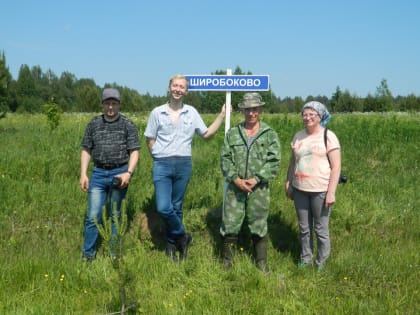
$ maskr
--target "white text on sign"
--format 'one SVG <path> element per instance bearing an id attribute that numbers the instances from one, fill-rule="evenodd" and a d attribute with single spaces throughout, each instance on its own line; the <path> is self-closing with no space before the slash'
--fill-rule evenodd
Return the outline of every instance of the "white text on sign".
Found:
<path id="1" fill-rule="evenodd" d="M 235 91 L 265 91 L 269 90 L 269 76 L 245 75 L 208 75 L 198 76 L 194 75 L 188 76 L 187 74 L 187 78 L 189 86 L 189 90 L 202 90 Z"/>

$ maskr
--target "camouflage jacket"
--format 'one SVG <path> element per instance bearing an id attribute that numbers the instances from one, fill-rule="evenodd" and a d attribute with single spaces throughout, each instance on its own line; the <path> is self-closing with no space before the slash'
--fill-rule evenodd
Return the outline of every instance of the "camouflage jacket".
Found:
<path id="1" fill-rule="evenodd" d="M 275 177 L 279 169 L 281 154 L 281 146 L 276 132 L 264 122 L 260 121 L 260 127 L 258 132 L 255 136 L 249 148 L 247 144 L 248 139 L 244 129 L 244 121 L 235 127 L 231 128 L 226 134 L 221 154 L 221 167 L 223 175 L 228 182 L 234 181 L 237 177 L 244 178 L 251 178 L 255 177 L 260 183 L 267 183 Z"/>

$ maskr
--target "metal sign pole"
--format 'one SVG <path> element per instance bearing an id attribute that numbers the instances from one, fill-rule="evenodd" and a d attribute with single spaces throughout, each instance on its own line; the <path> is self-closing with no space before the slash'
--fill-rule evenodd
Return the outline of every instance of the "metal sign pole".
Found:
<path id="1" fill-rule="evenodd" d="M 231 91 L 227 91 L 226 94 L 225 111 L 225 137 L 230 127 L 231 107 Z M 228 185 L 228 184 L 225 177 L 224 179 L 223 194 L 222 208 L 222 212 L 224 212 L 225 199 Z M 227 76 L 231 76 L 232 74 L 232 69 L 227 69 Z"/>
<path id="2" fill-rule="evenodd" d="M 226 94 L 225 111 L 226 109 L 225 118 L 225 135 L 230 128 L 230 124 L 231 108 L 231 91 L 227 91 Z M 232 74 L 232 69 L 227 69 L 227 76 L 231 76 Z"/>

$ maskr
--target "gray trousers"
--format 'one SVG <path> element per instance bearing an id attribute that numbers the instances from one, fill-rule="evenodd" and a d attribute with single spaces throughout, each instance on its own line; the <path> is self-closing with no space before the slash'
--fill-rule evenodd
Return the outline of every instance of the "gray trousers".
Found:
<path id="1" fill-rule="evenodd" d="M 294 189 L 293 194 L 293 198 L 299 223 L 301 250 L 301 261 L 310 264 L 312 263 L 313 251 L 313 231 L 315 231 L 317 242 L 317 254 L 315 264 L 318 267 L 324 264 L 329 257 L 331 248 L 329 234 L 329 226 L 330 208 L 325 208 L 325 202 L 326 192 L 307 192 Z"/>

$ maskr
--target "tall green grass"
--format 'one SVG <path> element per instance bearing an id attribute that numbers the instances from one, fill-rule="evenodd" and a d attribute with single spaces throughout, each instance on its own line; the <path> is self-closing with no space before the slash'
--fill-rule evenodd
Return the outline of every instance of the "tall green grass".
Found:
<path id="1" fill-rule="evenodd" d="M 124 262 L 127 272 L 125 282 L 129 314 L 417 314 L 420 308 L 419 207 L 420 115 L 393 114 L 336 114 L 328 127 L 338 135 L 342 146 L 342 169 L 349 177 L 349 182 L 339 187 L 331 221 L 332 254 L 324 273 L 318 273 L 313 270 L 300 271 L 295 267 L 299 257 L 298 231 L 293 204 L 284 197 L 283 185 L 290 152 L 289 144 L 293 134 L 302 127 L 299 115 L 264 115 L 263 119 L 278 132 L 282 145 L 282 157 L 280 174 L 273 183 L 269 222 L 270 244 L 268 255 L 271 273 L 267 276 L 257 271 L 251 260 L 249 239 L 245 230 L 240 252 L 231 271 L 225 271 L 219 261 L 220 247 L 219 229 L 223 187 L 223 180 L 219 168 L 219 154 L 223 139 L 223 127 L 210 142 L 196 137 L 193 146 L 193 174 L 184 204 L 185 224 L 194 237 L 188 260 L 181 264 L 174 264 L 165 257 L 159 233 L 150 238 L 141 238 L 140 221 L 141 214 L 154 212 L 153 187 L 151 177 L 151 160 L 142 137 L 140 163 L 130 186 L 127 198 L 129 226 L 124 243 Z M 121 310 L 118 272 L 108 257 L 105 245 L 101 246 L 96 261 L 85 265 L 81 259 L 81 246 L 87 195 L 78 188 L 80 144 L 86 124 L 93 115 L 81 114 L 64 114 L 57 129 L 51 130 L 44 115 L 10 115 L 0 121 L 0 198 L 1 202 L 0 223 L 0 314 L 105 314 Z M 128 114 L 137 125 L 142 135 L 148 114 Z M 233 113 L 232 126 L 241 120 L 241 116 Z M 206 115 L 205 120 L 210 123 L 215 115 Z"/>

